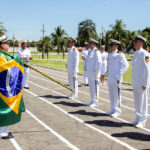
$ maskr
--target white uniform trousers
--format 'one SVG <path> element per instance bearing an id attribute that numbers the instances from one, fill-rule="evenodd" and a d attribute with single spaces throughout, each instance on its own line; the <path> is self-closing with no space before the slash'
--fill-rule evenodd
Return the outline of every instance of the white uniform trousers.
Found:
<path id="1" fill-rule="evenodd" d="M 30 68 L 24 67 L 24 87 L 28 87 L 28 81 L 29 73 L 29 69 Z"/>
<path id="2" fill-rule="evenodd" d="M 98 103 L 99 94 L 100 82 L 100 78 L 98 78 L 96 82 L 95 78 L 90 78 L 89 76 L 88 80 L 89 82 L 89 86 L 90 92 L 91 102 L 89 103 L 96 103 L 94 102 Z"/>
<path id="3" fill-rule="evenodd" d="M 77 73 L 74 74 L 74 78 L 73 76 L 73 72 L 68 72 L 68 76 L 69 86 L 70 88 L 75 89 L 75 92 L 70 93 L 75 96 L 76 99 L 78 96 L 78 86 Z"/>
<path id="4" fill-rule="evenodd" d="M 86 84 L 88 84 L 88 80 L 87 71 L 84 71 L 84 84 L 88 85 Z"/>
<path id="5" fill-rule="evenodd" d="M 148 98 L 149 88 L 146 88 L 146 90 L 143 90 L 141 86 L 133 86 L 134 102 L 135 106 L 136 120 L 138 123 L 142 123 L 145 124 L 147 120 L 148 110 Z"/>
<path id="6" fill-rule="evenodd" d="M 8 126 L 3 126 L 5 127 L 0 127 L 0 137 L 4 137 L 8 135 L 9 131 Z"/>
<path id="7" fill-rule="evenodd" d="M 114 113 L 119 113 L 120 114 L 121 113 L 121 109 L 119 107 L 119 100 L 120 102 L 120 106 L 121 104 L 121 96 L 118 95 L 118 86 L 117 82 L 115 83 L 116 82 L 112 83 L 108 83 L 109 94 L 110 100 L 111 112 Z"/>

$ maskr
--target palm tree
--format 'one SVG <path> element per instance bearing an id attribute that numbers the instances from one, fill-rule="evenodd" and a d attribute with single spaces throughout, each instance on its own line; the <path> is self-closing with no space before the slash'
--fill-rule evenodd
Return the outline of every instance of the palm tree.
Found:
<path id="1" fill-rule="evenodd" d="M 0 22 L 0 36 L 2 36 L 7 30 L 4 28 L 3 23 L 4 22 Z"/>
<path id="2" fill-rule="evenodd" d="M 45 35 L 43 43 L 44 47 L 44 50 L 47 55 L 47 60 L 48 58 L 48 54 L 51 49 L 53 49 L 54 46 L 52 41 L 50 37 L 46 36 Z"/>
<path id="3" fill-rule="evenodd" d="M 143 32 L 147 32 L 150 36 L 150 27 L 146 27 L 143 31 Z"/>
<path id="4" fill-rule="evenodd" d="M 112 37 L 117 40 L 121 41 L 122 39 L 123 38 L 124 38 L 126 30 L 125 32 L 126 23 L 125 25 L 123 21 L 124 20 L 116 20 L 115 25 L 110 25 L 111 28 L 112 26 Z"/>
<path id="5" fill-rule="evenodd" d="M 61 26 L 57 26 L 59 27 L 55 28 L 55 30 L 52 34 L 51 32 L 51 36 L 55 46 L 57 46 L 58 54 L 59 56 L 61 49 L 62 51 L 62 48 L 65 44 L 64 37 L 68 35 L 67 34 L 64 29 L 61 28 Z"/>
<path id="6" fill-rule="evenodd" d="M 85 20 L 79 23 L 78 28 L 78 38 L 77 38 L 80 45 L 83 46 L 85 41 L 88 41 L 90 37 L 93 38 L 97 39 L 98 35 L 97 37 L 96 26 L 96 25 L 93 21 L 89 19 L 85 19 Z"/>
<path id="7" fill-rule="evenodd" d="M 124 43 L 123 47 L 125 47 L 128 53 L 130 49 L 133 49 L 133 40 L 135 36 L 135 31 L 133 31 L 127 30 L 126 33 L 125 38 L 123 40 L 123 45 Z"/>
<path id="8" fill-rule="evenodd" d="M 109 30 L 103 35 L 103 39 L 102 37 L 101 41 L 102 39 L 101 44 L 106 46 L 106 51 L 108 51 L 108 47 L 110 40 L 112 37 L 112 32 L 113 31 Z"/>
<path id="9" fill-rule="evenodd" d="M 38 42 L 37 45 L 37 49 L 40 51 L 42 51 L 42 59 L 44 59 L 44 51 L 47 55 L 47 60 L 48 58 L 48 54 L 51 49 L 53 49 L 53 43 L 50 37 L 46 36 L 44 36 L 43 40 Z"/>

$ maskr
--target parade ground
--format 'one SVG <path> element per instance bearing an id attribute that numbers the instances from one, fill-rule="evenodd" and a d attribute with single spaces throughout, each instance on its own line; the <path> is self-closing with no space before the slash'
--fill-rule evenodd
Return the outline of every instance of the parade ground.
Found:
<path id="1" fill-rule="evenodd" d="M 133 95 L 132 86 L 129 84 L 122 84 L 122 104 L 121 106 L 122 112 L 120 117 L 114 118 L 105 114 L 105 113 L 110 111 L 110 105 L 107 84 L 100 87 L 100 91 L 99 106 L 95 108 L 91 108 L 87 105 L 90 101 L 89 87 L 85 87 L 83 84 L 83 75 L 78 75 L 79 87 L 79 97 L 76 99 L 68 99 L 67 96 L 70 95 L 70 91 L 32 70 L 30 70 L 29 81 L 29 85 L 30 89 L 24 89 L 23 95 L 26 108 L 26 112 L 23 113 L 21 122 L 17 124 L 9 127 L 11 133 L 12 132 L 14 136 L 14 139 L 4 140 L 0 140 L 0 150 L 61 150 L 79 150 L 128 150 L 126 149 L 132 150 L 136 149 L 141 150 L 146 150 L 150 149 L 150 99 L 149 102 L 149 107 L 148 120 L 145 128 L 140 129 L 136 128 L 129 123 L 135 120 L 135 117 Z M 68 79 L 67 72 L 63 71 L 39 66 L 34 66 L 38 69 L 50 76 L 68 86 Z"/>

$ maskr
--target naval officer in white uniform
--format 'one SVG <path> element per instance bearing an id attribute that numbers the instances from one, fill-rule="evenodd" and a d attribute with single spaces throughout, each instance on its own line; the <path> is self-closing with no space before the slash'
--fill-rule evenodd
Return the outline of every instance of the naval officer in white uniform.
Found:
<path id="1" fill-rule="evenodd" d="M 29 49 L 27 48 L 26 41 L 23 41 L 21 44 L 21 49 L 18 50 L 17 54 L 20 58 L 21 56 L 22 61 L 26 63 L 27 64 L 29 64 L 29 60 L 31 59 L 31 53 Z M 24 67 L 24 88 L 29 89 L 28 82 L 29 72 L 29 68 L 28 67 Z"/>
<path id="2" fill-rule="evenodd" d="M 88 55 L 89 49 L 89 43 L 87 42 L 83 43 L 85 44 L 85 48 L 82 50 L 81 54 L 83 61 L 83 69 L 85 65 L 85 61 Z M 87 86 L 88 86 L 88 80 L 87 71 L 84 70 L 84 85 Z"/>
<path id="3" fill-rule="evenodd" d="M 110 106 L 111 110 L 107 114 L 112 116 L 114 117 L 118 117 L 120 115 L 121 111 L 120 107 L 121 103 L 121 98 L 120 91 L 122 79 L 123 74 L 126 72 L 129 66 L 129 64 L 126 59 L 125 56 L 126 55 L 121 54 L 118 52 L 118 48 L 119 44 L 122 44 L 118 41 L 113 39 L 111 39 L 110 47 L 111 53 L 109 53 L 108 58 L 108 65 L 107 70 L 108 80 L 108 85 L 110 101 Z"/>
<path id="4" fill-rule="evenodd" d="M 134 122 L 132 122 L 132 124 L 139 128 L 140 128 L 144 127 L 148 117 L 148 97 L 150 81 L 150 62 L 149 53 L 143 49 L 143 45 L 146 40 L 143 36 L 139 35 L 136 35 L 134 40 L 133 45 L 136 51 L 134 53 L 132 61 L 132 81 L 134 98 L 135 108 L 136 118 Z"/>
<path id="5" fill-rule="evenodd" d="M 72 98 L 77 98 L 78 96 L 78 82 L 77 77 L 79 62 L 79 52 L 77 48 L 75 46 L 75 42 L 76 44 L 77 40 L 73 38 L 69 38 L 68 43 L 69 50 L 68 53 L 68 64 L 66 65 L 67 67 L 68 75 L 68 79 L 70 88 L 74 89 L 75 91 L 76 92 L 71 92 L 70 96 L 67 98 L 74 99 Z"/>
<path id="6" fill-rule="evenodd" d="M 100 72 L 101 68 L 102 60 L 101 56 L 100 51 L 97 50 L 96 46 L 98 43 L 99 42 L 94 39 L 90 38 L 90 42 L 89 40 L 90 46 L 90 51 L 89 51 L 87 59 L 86 59 L 84 68 L 87 72 L 89 84 L 90 93 L 91 101 L 89 105 L 90 107 L 94 107 L 98 106 L 99 91 L 100 83 Z"/>

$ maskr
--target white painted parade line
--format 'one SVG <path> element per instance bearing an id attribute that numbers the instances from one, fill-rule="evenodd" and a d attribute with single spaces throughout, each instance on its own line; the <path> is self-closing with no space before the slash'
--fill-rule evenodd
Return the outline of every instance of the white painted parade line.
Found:
<path id="1" fill-rule="evenodd" d="M 79 150 L 79 148 L 78 148 L 72 144 L 65 138 L 56 132 L 42 121 L 39 119 L 32 113 L 27 109 L 26 108 L 26 112 L 34 119 L 45 128 L 54 135 L 60 140 L 68 146 L 66 147 L 69 147 L 73 150 Z M 32 95 L 36 97 L 37 97 L 37 95 L 33 93 L 26 90 L 25 91 L 30 93 Z"/>
<path id="2" fill-rule="evenodd" d="M 82 120 L 77 117 L 73 116 L 75 115 L 70 114 L 61 108 L 56 105 L 55 105 L 47 100 L 41 97 L 37 97 L 39 96 L 34 93 L 28 90 L 24 90 L 27 92 L 39 99 L 45 102 L 54 107 L 68 116 L 81 123 L 82 124 L 99 133 L 102 134 L 113 141 L 118 143 L 123 146 L 124 146 L 129 149 L 131 150 L 135 150 L 135 148 L 131 146 L 126 143 L 121 141 L 116 138 L 113 137 L 107 133 L 93 126 L 88 124 L 89 123 L 86 123 Z M 30 83 L 32 83 L 37 86 L 43 88 L 41 89 L 46 89 L 46 88 L 33 83 L 33 82 L 30 81 Z M 51 91 L 53 91 L 52 89 Z"/>
<path id="3" fill-rule="evenodd" d="M 67 75 L 65 76 L 61 74 L 62 75 L 56 74 L 56 73 L 48 72 L 49 74 L 52 74 L 57 76 L 60 76 L 62 78 L 63 77 L 65 79 L 68 77 Z M 121 95 L 121 97 L 130 101 L 135 101 L 133 99 L 129 98 L 122 95 Z M 101 87 L 100 87 L 100 91 L 102 91 L 103 93 L 108 93 L 108 90 L 106 86 L 103 86 L 103 88 L 106 88 L 107 90 L 105 91 L 104 90 L 101 90 Z M 127 94 L 131 94 L 133 96 L 133 91 L 131 92 L 131 91 L 124 91 L 123 89 L 122 92 L 127 93 Z M 122 84 L 121 86 L 122 88 L 129 88 L 129 86 L 126 86 Z M 50 69 L 50 68 L 42 68 L 42 69 L 39 69 L 45 71 L 46 69 Z M 66 81 L 68 82 L 68 80 L 64 80 L 59 78 L 56 78 L 56 79 L 59 79 L 59 80 Z M 78 78 L 78 81 L 80 81 L 83 82 L 84 79 L 81 80 L 81 79 Z M 68 74 L 65 71 L 64 73 Z M 56 70 L 59 71 L 59 70 Z M 42 67 L 42 66 L 41 66 Z M 54 69 L 53 69 L 54 70 Z M 47 72 L 46 72 L 47 73 Z M 67 77 L 66 76 L 67 76 Z M 79 76 L 78 76 L 79 77 Z M 132 85 L 131 85 L 132 86 Z M 85 88 L 86 88 L 86 87 Z M 107 92 L 106 91 L 107 91 Z"/>
<path id="4" fill-rule="evenodd" d="M 37 84 L 32 82 L 33 81 L 29 81 L 29 83 L 36 85 L 34 86 L 39 86 L 41 88 L 52 92 L 59 95 L 67 97 L 67 95 L 65 95 L 50 89 Z M 130 123 L 130 122 L 119 117 L 115 117 L 116 119 L 126 123 Z M 96 110 L 99 112 L 106 114 L 107 113 L 99 109 L 95 108 L 90 108 Z M 150 129 L 144 127 L 140 128 L 150 133 Z M 82 104 L 84 104 L 84 103 L 78 100 L 74 99 L 72 99 L 72 100 Z M 87 93 L 86 92 L 86 94 L 87 94 Z"/>
<path id="5" fill-rule="evenodd" d="M 46 79 L 40 78 L 36 76 L 30 75 L 32 77 L 40 79 L 54 84 L 58 85 L 58 84 Z M 130 110 L 135 111 L 134 109 L 129 107 L 122 104 L 120 105 L 125 108 Z M 110 101 L 106 99 L 100 97 L 99 99 L 107 102 L 110 103 Z M 77 91 L 79 92 L 87 95 L 91 95 L 89 93 L 81 91 Z M 150 114 L 148 114 L 148 117 L 150 117 Z M 64 80 L 63 79 L 63 81 L 64 81 Z"/>
<path id="6" fill-rule="evenodd" d="M 64 77 L 66 79 L 66 77 L 60 75 L 53 73 L 49 73 L 52 74 L 53 74 L 57 76 L 60 76 L 61 78 L 52 77 L 55 78 L 57 80 L 59 80 L 64 81 L 68 83 L 68 80 L 61 79 L 63 78 L 61 77 Z M 121 96 L 121 97 L 130 101 L 135 101 L 133 99 L 123 96 Z M 108 90 L 105 91 L 101 89 L 101 88 L 100 86 L 100 91 L 104 93 L 107 93 L 108 95 Z M 122 91 L 125 92 L 127 91 Z M 130 94 L 132 94 L 131 92 Z M 79 80 L 78 79 L 78 81 L 79 81 Z"/>
<path id="7" fill-rule="evenodd" d="M 62 76 L 65 80 L 66 78 L 67 75 L 68 78 L 67 74 L 65 77 L 64 75 L 61 74 L 61 75 L 54 73 L 50 72 L 47 73 L 52 74 L 57 76 L 60 76 L 62 79 Z M 50 68 L 43 68 L 41 69 L 40 67 L 41 72 L 43 70 L 46 74 L 47 72 L 44 70 L 48 69 L 52 69 Z M 132 96 L 133 92 L 129 91 L 122 91 L 125 93 L 131 94 Z M 126 86 L 122 84 L 121 86 L 124 88 L 128 88 L 130 86 Z M 83 82 L 84 80 L 83 78 L 82 80 L 78 78 L 78 81 Z M 106 88 L 104 85 L 103 88 Z M 68 74 L 66 73 L 68 72 L 63 72 L 65 73 Z M 57 71 L 59 71 L 58 69 Z M 41 67 L 42 67 L 42 66 L 41 65 Z M 53 70 L 54 70 L 54 69 L 53 68 Z M 61 71 L 61 70 L 60 69 L 60 71 Z M 79 77 L 79 76 L 78 75 L 78 77 Z M 131 100 L 132 100 L 132 99 L 131 98 Z"/>
<path id="8" fill-rule="evenodd" d="M 20 146 L 18 144 L 14 138 L 10 138 L 12 139 L 9 139 L 15 148 L 17 150 L 22 150 Z"/>

